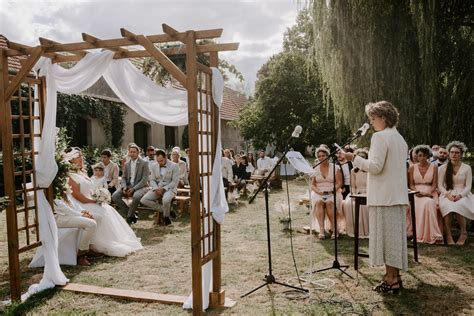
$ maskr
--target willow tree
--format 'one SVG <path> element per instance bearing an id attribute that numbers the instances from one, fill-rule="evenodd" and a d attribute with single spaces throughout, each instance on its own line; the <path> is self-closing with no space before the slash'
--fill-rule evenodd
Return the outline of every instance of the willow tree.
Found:
<path id="1" fill-rule="evenodd" d="M 455 138 L 474 145 L 473 112 L 471 108 L 473 101 L 473 62 L 472 13 L 473 5 L 471 1 L 459 1 L 359 0 L 347 1 L 315 0 L 311 3 L 313 34 L 311 58 L 317 63 L 320 77 L 325 87 L 326 101 L 332 102 L 337 121 L 346 123 L 354 129 L 364 120 L 364 105 L 369 102 L 384 99 L 393 102 L 401 112 L 400 129 L 410 143 L 445 143 Z"/>

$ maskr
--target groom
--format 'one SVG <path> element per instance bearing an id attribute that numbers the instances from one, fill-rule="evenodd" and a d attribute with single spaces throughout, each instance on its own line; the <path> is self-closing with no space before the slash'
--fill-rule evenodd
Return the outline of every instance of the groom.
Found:
<path id="1" fill-rule="evenodd" d="M 112 196 L 112 199 L 118 207 L 122 214 L 127 214 L 127 223 L 137 223 L 138 217 L 136 214 L 136 210 L 140 202 L 140 200 L 148 190 L 148 181 L 149 173 L 148 162 L 139 157 L 140 149 L 136 144 L 129 145 L 128 154 L 130 159 L 126 164 L 124 173 L 121 182 L 121 189 L 116 191 Z M 129 206 L 123 201 L 123 198 L 132 198 L 132 201 Z"/>

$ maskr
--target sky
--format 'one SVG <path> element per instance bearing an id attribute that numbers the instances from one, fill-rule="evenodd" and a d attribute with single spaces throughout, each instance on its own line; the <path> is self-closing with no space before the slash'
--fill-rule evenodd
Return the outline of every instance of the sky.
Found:
<path id="1" fill-rule="evenodd" d="M 62 43 L 83 41 L 80 33 L 84 32 L 99 38 L 119 38 L 122 26 L 133 33 L 147 35 L 162 34 L 161 23 L 165 23 L 179 31 L 223 28 L 224 31 L 218 43 L 240 42 L 239 50 L 220 53 L 220 57 L 235 65 L 242 73 L 245 79 L 245 83 L 238 83 L 235 79 L 228 82 L 231 86 L 249 93 L 253 92 L 257 72 L 268 59 L 282 50 L 283 35 L 287 28 L 295 24 L 299 3 L 295 0 L 176 0 L 64 0 L 0 0 L 0 33 L 12 41 L 28 45 L 39 45 L 38 37 L 43 37 Z"/>

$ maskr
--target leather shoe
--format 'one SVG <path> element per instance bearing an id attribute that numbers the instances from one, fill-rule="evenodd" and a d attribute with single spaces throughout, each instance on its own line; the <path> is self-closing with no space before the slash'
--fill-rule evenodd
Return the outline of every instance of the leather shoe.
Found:
<path id="1" fill-rule="evenodd" d="M 104 254 L 102 253 L 97 252 L 91 249 L 90 249 L 87 254 L 87 257 L 92 258 L 99 258 L 104 256 Z"/>
<path id="2" fill-rule="evenodd" d="M 134 215 L 133 216 L 127 217 L 127 219 L 126 220 L 129 225 L 136 223 L 137 223 L 138 219 L 138 216 Z"/>
<path id="3" fill-rule="evenodd" d="M 171 210 L 170 212 L 170 216 L 174 221 L 177 217 L 177 215 L 175 211 L 173 210 Z"/>
<path id="4" fill-rule="evenodd" d="M 171 225 L 172 223 L 171 219 L 168 217 L 164 217 L 162 221 L 163 225 L 166 226 Z"/>
<path id="5" fill-rule="evenodd" d="M 77 264 L 81 266 L 90 266 L 91 264 L 88 260 L 86 256 L 84 255 L 80 256 L 78 256 L 77 259 Z"/>

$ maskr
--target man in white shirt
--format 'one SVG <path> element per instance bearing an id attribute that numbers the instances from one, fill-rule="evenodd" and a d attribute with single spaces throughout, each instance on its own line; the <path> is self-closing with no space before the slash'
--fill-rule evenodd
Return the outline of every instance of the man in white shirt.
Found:
<path id="1" fill-rule="evenodd" d="M 260 157 L 257 161 L 257 168 L 260 172 L 260 173 L 264 174 L 268 172 L 273 168 L 274 164 L 273 160 L 265 155 L 265 152 L 262 148 L 259 153 L 259 157 Z"/>
<path id="2" fill-rule="evenodd" d="M 117 164 L 111 160 L 111 155 L 112 157 L 110 150 L 107 149 L 101 152 L 101 160 L 104 165 L 104 177 L 106 178 L 109 192 L 112 194 L 115 192 L 119 183 L 119 168 Z"/>
<path id="3" fill-rule="evenodd" d="M 122 214 L 126 214 L 128 224 L 135 223 L 138 219 L 136 211 L 142 197 L 148 190 L 148 179 L 150 174 L 148 164 L 145 160 L 139 157 L 140 148 L 133 143 L 129 148 L 128 154 L 131 159 L 125 165 L 125 169 L 121 183 L 121 190 L 117 190 L 112 196 L 112 199 L 122 213 Z M 121 199 L 124 198 L 132 198 L 132 201 L 129 206 Z"/>

